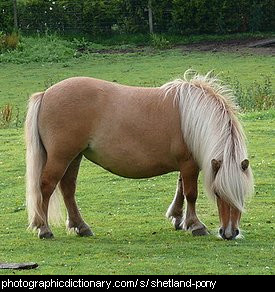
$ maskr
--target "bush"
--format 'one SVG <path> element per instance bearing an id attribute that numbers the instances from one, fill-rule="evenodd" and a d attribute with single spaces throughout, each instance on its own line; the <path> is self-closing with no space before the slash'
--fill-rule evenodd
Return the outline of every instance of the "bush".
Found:
<path id="1" fill-rule="evenodd" d="M 19 44 L 19 39 L 20 39 L 18 34 L 14 32 L 11 34 L 6 34 L 0 33 L 0 51 L 9 50 L 13 50 L 17 48 Z"/>
<path id="2" fill-rule="evenodd" d="M 0 109 L 0 128 L 5 128 L 13 126 L 17 127 L 22 125 L 22 121 L 19 120 L 19 108 L 17 107 L 14 109 L 13 105 L 7 104 Z"/>
<path id="3" fill-rule="evenodd" d="M 47 36 L 33 37 L 21 37 L 20 47 L 19 45 L 16 50 L 3 52 L 0 56 L 0 62 L 22 63 L 37 62 L 63 62 L 74 57 L 74 55 L 76 52 L 74 45 L 70 42 L 54 35 L 45 35 Z"/>
<path id="4" fill-rule="evenodd" d="M 157 49 L 166 49 L 171 47 L 171 45 L 169 41 L 162 35 L 153 34 L 152 33 L 150 42 L 153 47 Z"/>
<path id="5" fill-rule="evenodd" d="M 266 110 L 271 108 L 275 108 L 275 95 L 272 89 L 272 84 L 269 76 L 263 76 L 263 82 L 260 83 L 255 81 L 248 87 L 243 87 L 237 79 L 232 79 L 228 78 L 228 82 L 230 83 L 234 93 L 237 99 L 237 102 L 241 109 L 245 111 L 255 111 Z"/>

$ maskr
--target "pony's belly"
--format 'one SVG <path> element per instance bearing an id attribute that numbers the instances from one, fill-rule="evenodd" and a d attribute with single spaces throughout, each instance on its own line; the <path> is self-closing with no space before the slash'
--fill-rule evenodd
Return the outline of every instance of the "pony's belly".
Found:
<path id="1" fill-rule="evenodd" d="M 151 158 L 152 159 L 142 159 L 137 155 L 129 155 L 126 153 L 121 152 L 111 153 L 102 151 L 98 152 L 89 148 L 84 151 L 83 153 L 86 158 L 107 170 L 114 174 L 124 177 L 129 178 L 146 178 L 160 175 L 174 171 L 179 170 L 175 166 L 168 162 L 163 161 L 163 159 L 156 160 Z"/>

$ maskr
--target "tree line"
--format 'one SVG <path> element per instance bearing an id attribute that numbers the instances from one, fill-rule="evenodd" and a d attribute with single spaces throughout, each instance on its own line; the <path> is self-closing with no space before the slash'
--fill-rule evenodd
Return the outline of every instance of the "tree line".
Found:
<path id="1" fill-rule="evenodd" d="M 108 34 L 117 33 L 149 33 L 147 32 L 182 34 L 198 34 L 209 33 L 220 34 L 242 32 L 274 31 L 275 25 L 275 0 L 269 0 L 157 0 L 0 0 L 0 31 L 9 32 L 18 29 L 23 32 L 42 32 L 49 31 L 63 33 L 85 33 L 96 35 L 104 33 Z"/>

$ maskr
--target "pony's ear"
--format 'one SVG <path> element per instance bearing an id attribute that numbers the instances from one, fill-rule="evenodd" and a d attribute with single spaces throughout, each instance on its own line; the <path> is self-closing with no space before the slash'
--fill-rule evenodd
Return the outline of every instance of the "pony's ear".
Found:
<path id="1" fill-rule="evenodd" d="M 213 170 L 215 174 L 217 173 L 221 166 L 221 162 L 220 160 L 212 159 L 211 161 L 211 165 Z"/>
<path id="2" fill-rule="evenodd" d="M 241 163 L 242 170 L 244 171 L 248 168 L 249 164 L 249 160 L 248 159 L 244 159 Z"/>

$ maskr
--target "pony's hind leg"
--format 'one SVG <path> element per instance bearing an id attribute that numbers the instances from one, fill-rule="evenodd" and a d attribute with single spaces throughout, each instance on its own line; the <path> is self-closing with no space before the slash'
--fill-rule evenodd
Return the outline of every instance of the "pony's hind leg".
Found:
<path id="1" fill-rule="evenodd" d="M 80 153 L 70 164 L 60 182 L 60 187 L 64 200 L 68 213 L 67 226 L 69 230 L 74 229 L 78 235 L 83 236 L 89 236 L 93 234 L 90 228 L 84 221 L 81 216 L 76 203 L 75 199 L 76 181 L 82 156 Z"/>
<path id="2" fill-rule="evenodd" d="M 176 230 L 179 230 L 183 228 L 182 226 L 183 222 L 183 213 L 184 197 L 182 179 L 180 174 L 177 182 L 177 186 L 174 198 L 168 209 L 166 213 L 166 217 L 169 219 L 171 219 L 172 223 Z"/>
<path id="3" fill-rule="evenodd" d="M 40 189 L 41 187 L 41 200 L 40 207 L 33 222 L 33 227 L 36 227 L 39 231 L 39 238 L 50 238 L 54 236 L 50 229 L 48 222 L 48 210 L 50 199 L 57 185 L 64 173 L 66 169 L 67 165 L 65 161 L 59 161 L 53 158 L 48 157 L 45 165 L 42 171 L 41 178 Z"/>

